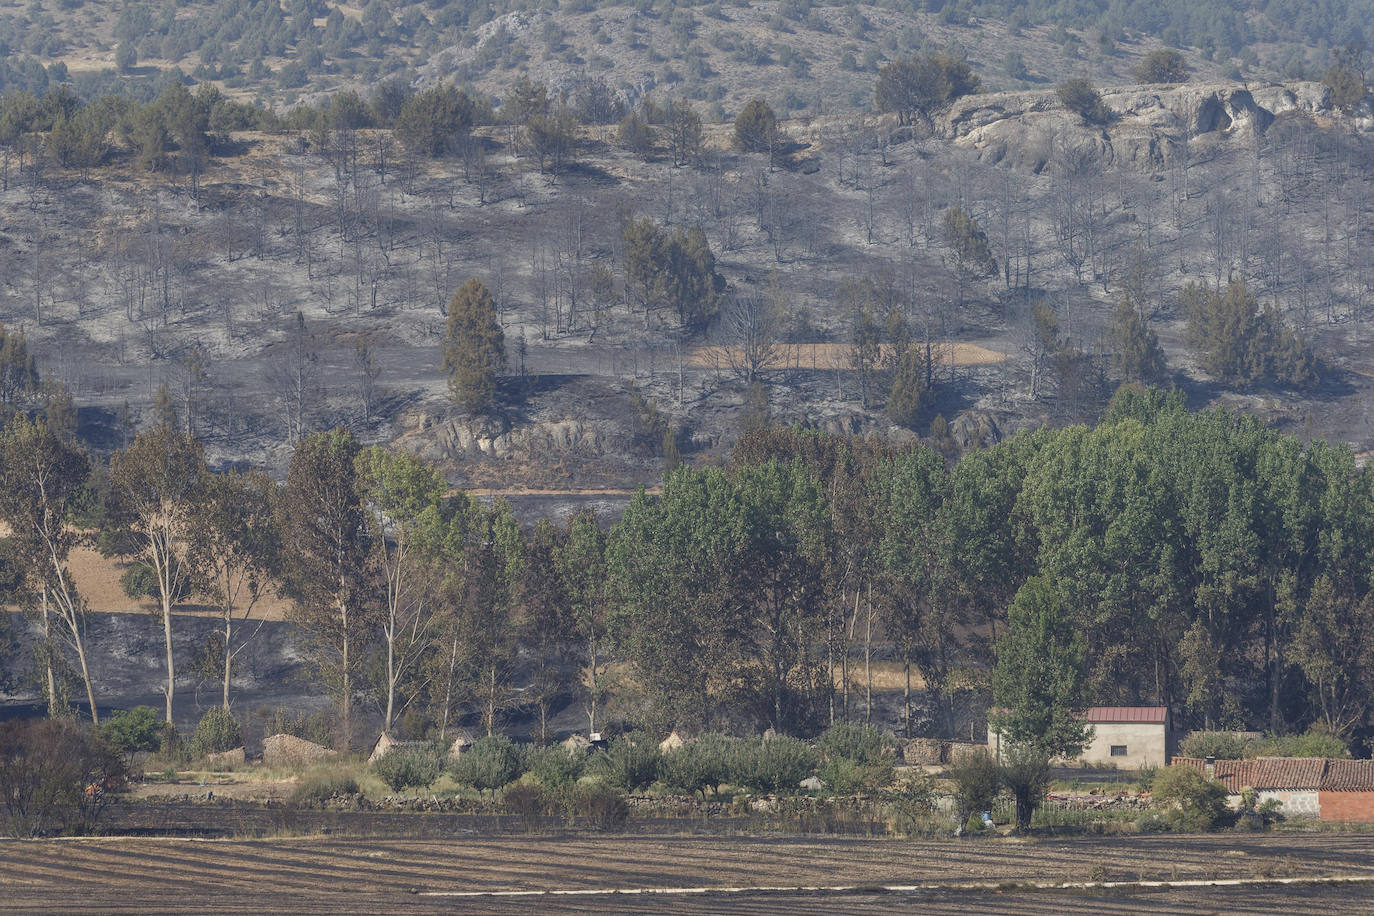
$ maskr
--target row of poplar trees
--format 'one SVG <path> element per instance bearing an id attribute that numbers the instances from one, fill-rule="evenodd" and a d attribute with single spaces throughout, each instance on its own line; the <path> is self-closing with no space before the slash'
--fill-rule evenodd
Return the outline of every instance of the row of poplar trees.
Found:
<path id="1" fill-rule="evenodd" d="M 101 470 L 68 433 L 41 418 L 15 417 L 3 435 L 0 495 L 11 581 L 46 636 L 39 665 L 55 703 L 61 671 L 69 663 L 94 710 L 100 697 L 87 668 L 83 601 L 69 573 L 69 551 L 84 538 L 132 561 L 125 586 L 155 598 L 165 631 L 167 715 L 178 683 L 172 640 L 177 605 L 194 600 L 220 607 L 223 702 L 229 705 L 234 660 L 253 630 L 242 619 L 270 591 L 284 593 L 322 689 L 333 695 L 346 735 L 362 702 L 379 711 L 388 729 L 410 710 L 441 732 L 472 712 L 491 730 L 517 705 L 546 728 L 553 712 L 580 703 L 593 731 L 611 714 L 654 727 L 774 727 L 802 734 L 849 715 L 872 716 L 871 662 L 882 653 L 908 672 L 907 728 L 912 730 L 913 682 L 923 686 L 937 729 L 953 729 L 950 696 L 963 689 L 1010 694 L 1030 688 L 993 677 L 996 658 L 1054 657 L 1056 686 L 1041 703 L 1163 703 L 1192 725 L 1292 729 L 1317 723 L 1348 739 L 1367 728 L 1374 699 L 1374 490 L 1348 449 L 1277 434 L 1252 418 L 1220 410 L 1190 415 L 1172 394 L 1125 390 L 1099 425 L 1027 432 L 951 464 L 930 449 L 768 427 L 745 434 L 728 465 L 674 470 L 658 493 L 640 492 L 609 529 L 588 512 L 524 528 L 500 499 L 488 506 L 449 488 L 436 468 L 405 452 L 363 447 L 344 429 L 301 440 L 281 485 L 258 473 L 208 472 L 199 443 L 165 421 L 143 432 Z"/>

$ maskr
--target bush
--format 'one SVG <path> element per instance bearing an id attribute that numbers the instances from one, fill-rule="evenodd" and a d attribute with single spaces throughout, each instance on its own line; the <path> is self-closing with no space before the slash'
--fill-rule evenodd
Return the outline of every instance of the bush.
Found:
<path id="1" fill-rule="evenodd" d="M 947 769 L 947 775 L 954 783 L 954 797 L 958 819 L 961 824 L 968 820 L 971 816 L 991 809 L 1001 789 L 1001 774 L 999 766 L 989 753 L 982 751 L 968 755 Z"/>
<path id="2" fill-rule="evenodd" d="M 1145 56 L 1134 72 L 1135 79 L 1140 83 L 1151 84 L 1169 84 L 1186 83 L 1189 79 L 1188 67 L 1182 55 L 1176 50 L 1168 48 L 1153 50 Z"/>
<path id="3" fill-rule="evenodd" d="M 612 784 L 628 792 L 639 791 L 649 787 L 657 778 L 661 755 L 655 743 L 626 735 L 615 740 L 606 751 L 598 754 L 589 761 L 589 768 Z"/>
<path id="4" fill-rule="evenodd" d="M 707 734 L 663 755 L 659 767 L 659 780 L 669 789 L 687 794 L 700 794 L 704 800 L 707 788 L 717 791 L 729 777 L 731 757 L 735 751 L 735 742 L 726 736 L 715 734 Z"/>
<path id="5" fill-rule="evenodd" d="M 796 793 L 801 781 L 814 773 L 817 762 L 816 754 L 806 743 L 796 738 L 780 736 L 769 738 L 755 738 L 740 742 L 732 756 L 729 782 L 756 792 L 780 794 Z"/>
<path id="6" fill-rule="evenodd" d="M 895 741 L 886 733 L 871 726 L 859 723 L 840 723 L 827 730 L 818 740 L 818 748 L 823 762 L 818 775 L 836 794 L 853 794 L 860 791 L 883 788 L 891 783 L 894 776 Z"/>
<path id="7" fill-rule="evenodd" d="M 401 792 L 408 788 L 429 788 L 442 772 L 442 766 L 438 755 L 431 747 L 420 747 L 406 747 L 395 749 L 379 758 L 374 766 L 374 771 L 394 792 Z"/>
<path id="8" fill-rule="evenodd" d="M 1349 758 L 1351 754 L 1348 745 L 1340 738 L 1315 726 L 1301 735 L 1269 736 L 1249 743 L 1245 748 L 1244 757 L 1274 756 L 1298 757 Z"/>
<path id="9" fill-rule="evenodd" d="M 1241 759 L 1245 754 L 1247 739 L 1243 736 L 1232 732 L 1218 731 L 1197 731 L 1189 734 L 1179 745 L 1179 754 L 1186 757 L 1226 759 L 1230 760 Z"/>
<path id="10" fill-rule="evenodd" d="M 1001 781 L 1013 797 L 1015 803 L 1016 831 L 1021 832 L 1027 830 L 1030 826 L 1033 815 L 1043 802 L 1050 783 L 1049 755 L 1035 747 L 1012 744 L 1008 749 L 1001 767 Z"/>
<path id="11" fill-rule="evenodd" d="M 310 770 L 303 774 L 292 795 L 293 802 L 322 802 L 335 797 L 355 795 L 359 793 L 359 786 L 356 778 L 352 772 L 336 765 L 328 765 Z"/>
<path id="12" fill-rule="evenodd" d="M 115 750 L 127 755 L 143 751 L 156 751 L 161 747 L 163 736 L 163 720 L 157 710 L 149 706 L 139 706 L 131 710 L 113 712 L 98 729 L 98 733 Z"/>
<path id="13" fill-rule="evenodd" d="M 585 754 L 580 752 L 572 753 L 560 745 L 546 747 L 532 748 L 527 752 L 524 765 L 525 773 L 546 790 L 561 794 L 567 791 L 577 780 L 581 774 L 585 763 Z"/>
<path id="14" fill-rule="evenodd" d="M 215 706 L 206 711 L 197 726 L 192 738 L 191 749 L 194 756 L 200 757 L 233 749 L 243 745 L 241 729 L 237 720 L 229 711 L 220 706 Z"/>
<path id="15" fill-rule="evenodd" d="M 1110 120 L 1110 112 L 1103 102 L 1100 94 L 1089 80 L 1080 77 L 1070 79 L 1061 84 L 1056 91 L 1064 106 L 1079 115 L 1087 124 L 1104 125 Z"/>
<path id="16" fill-rule="evenodd" d="M 452 761 L 449 766 L 450 773 L 457 783 L 481 790 L 496 790 L 513 781 L 520 773 L 520 750 L 505 736 L 496 735 L 480 738 L 467 750 Z"/>
<path id="17" fill-rule="evenodd" d="M 0 727 L 0 813 L 6 833 L 15 837 L 31 837 L 60 832 L 86 832 L 94 825 L 102 811 L 124 787 L 126 771 L 123 757 L 92 728 L 64 719 L 18 720 Z"/>
<path id="18" fill-rule="evenodd" d="M 1227 790 L 1220 782 L 1208 779 L 1203 773 L 1191 767 L 1183 766 L 1170 766 L 1162 771 L 1154 781 L 1154 799 L 1164 808 L 1164 814 L 1177 828 L 1187 830 L 1208 830 L 1229 824 L 1234 818 L 1227 804 Z"/>
<path id="19" fill-rule="evenodd" d="M 574 797 L 574 813 L 585 823 L 594 829 L 606 831 L 621 828 L 628 819 L 628 805 L 622 793 L 611 786 L 598 782 L 580 784 Z"/>

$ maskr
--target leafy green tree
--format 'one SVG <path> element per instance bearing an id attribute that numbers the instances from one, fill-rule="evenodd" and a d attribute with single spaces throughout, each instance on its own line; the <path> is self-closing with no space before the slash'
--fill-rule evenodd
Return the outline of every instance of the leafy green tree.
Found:
<path id="1" fill-rule="evenodd" d="M 1078 716 L 1082 711 L 1084 647 L 1078 633 L 1062 608 L 1061 599 L 1052 586 L 1042 578 L 1032 576 L 1019 591 L 1009 610 L 1007 630 L 999 641 L 993 679 L 994 704 L 1000 709 L 994 716 L 994 725 L 1011 746 L 1029 748 L 1044 754 L 1069 757 L 1079 754 L 1091 735 Z"/>
<path id="2" fill-rule="evenodd" d="M 733 143 L 736 148 L 745 152 L 769 153 L 771 164 L 775 158 L 780 138 L 777 116 L 769 105 L 762 99 L 756 98 L 749 101 L 736 117 L 733 130 Z"/>
<path id="3" fill-rule="evenodd" d="M 568 600 L 577 646 L 577 657 L 582 666 L 581 684 L 584 690 L 589 733 L 598 731 L 598 711 L 606 690 L 606 670 L 609 659 L 609 631 L 606 560 L 606 537 L 592 512 L 584 510 L 569 518 L 567 530 L 553 559 Z"/>
<path id="4" fill-rule="evenodd" d="M 296 446 L 288 466 L 286 484 L 277 505 L 277 522 L 283 540 L 282 590 L 295 602 L 292 617 L 306 638 L 311 665 L 336 700 L 344 748 L 352 742 L 353 702 L 371 628 L 366 576 L 369 550 L 366 516 L 361 502 L 356 467 L 360 446 L 350 432 L 340 429 L 306 437 Z"/>
<path id="5" fill-rule="evenodd" d="M 219 753 L 243 746 L 243 741 L 240 724 L 228 709 L 222 706 L 215 706 L 207 710 L 198 723 L 193 736 L 191 745 L 193 754 L 199 758 L 214 753 Z"/>
<path id="6" fill-rule="evenodd" d="M 160 746 L 165 724 L 154 707 L 140 706 L 133 709 L 113 712 L 98 729 L 99 734 L 114 749 L 126 755 L 131 755 L 138 752 L 157 750 Z"/>
<path id="7" fill-rule="evenodd" d="M 375 773 L 395 792 L 401 792 L 408 788 L 428 788 L 437 780 L 443 769 L 438 754 L 430 746 L 396 748 L 379 759 L 374 766 Z"/>
<path id="8" fill-rule="evenodd" d="M 1145 84 L 1176 84 L 1189 82 L 1188 67 L 1181 53 L 1174 48 L 1160 48 L 1148 52 L 1133 72 L 1136 81 Z"/>
<path id="9" fill-rule="evenodd" d="M 109 478 L 118 503 L 116 517 L 128 531 L 132 555 L 152 573 L 163 628 L 167 682 L 163 689 L 166 703 L 166 722 L 172 723 L 176 678 L 173 632 L 174 608 L 188 597 L 194 588 L 193 570 L 188 558 L 188 541 L 193 532 L 192 520 L 197 503 L 203 498 L 207 470 L 201 445 L 191 436 L 163 423 L 140 434 L 128 448 L 111 457 Z"/>
<path id="10" fill-rule="evenodd" d="M 960 833 L 972 815 L 990 811 L 1001 789 L 1001 766 L 985 751 L 980 749 L 961 758 L 946 768 L 946 774 L 954 785 L 954 799 Z"/>
<path id="11" fill-rule="evenodd" d="M 200 498 L 193 504 L 188 541 L 189 563 L 199 576 L 198 588 L 214 602 L 220 613 L 221 629 L 218 638 L 221 653 L 218 663 L 222 680 L 222 707 L 229 709 L 234 660 L 261 628 L 262 620 L 254 627 L 247 627 L 256 604 L 271 592 L 280 557 L 281 542 L 274 514 L 276 486 L 265 473 L 230 471 L 205 476 Z M 239 632 L 236 624 L 243 622 L 246 633 Z"/>
<path id="12" fill-rule="evenodd" d="M 1005 749 L 1000 769 L 1001 781 L 1013 797 L 1015 805 L 1016 829 L 1019 833 L 1029 829 L 1035 810 L 1040 807 L 1051 784 L 1050 752 L 1034 743 L 1014 743 Z"/>
<path id="13" fill-rule="evenodd" d="M 668 232 L 649 217 L 636 220 L 627 220 L 621 229 L 626 251 L 624 265 L 627 287 L 645 310 L 646 326 L 650 311 L 662 307 L 673 308 L 683 326 L 699 330 L 709 323 L 719 311 L 726 283 L 716 269 L 716 260 L 703 230 L 698 226 Z"/>
<path id="14" fill-rule="evenodd" d="M 463 91 L 446 84 L 426 90 L 406 99 L 395 116 L 393 131 L 397 139 L 409 150 L 419 155 L 436 158 L 461 152 L 468 142 L 473 127 L 489 121 L 490 117 L 481 103 Z"/>
<path id="15" fill-rule="evenodd" d="M 1329 91 L 1331 104 L 1348 115 L 1353 114 L 1365 100 L 1368 92 L 1364 74 L 1364 43 L 1355 43 L 1338 50 L 1331 65 L 1323 74 L 1322 83 Z"/>
<path id="16" fill-rule="evenodd" d="M 8 414 L 22 406 L 25 399 L 38 389 L 40 376 L 34 359 L 28 351 L 22 328 L 11 331 L 0 324 L 0 421 L 8 420 Z"/>
<path id="17" fill-rule="evenodd" d="M 979 91 L 981 82 L 966 62 L 951 55 L 942 53 L 892 61 L 879 70 L 874 90 L 875 105 L 879 111 L 897 113 L 901 124 L 911 123 L 917 115 L 926 120 L 940 107 L 960 97 Z"/>
<path id="18" fill-rule="evenodd" d="M 406 452 L 374 447 L 361 451 L 356 460 L 357 481 L 372 553 L 370 567 L 380 607 L 378 624 L 385 658 L 383 677 L 383 732 L 390 732 L 397 714 L 399 693 L 409 691 L 421 659 L 432 643 L 434 592 L 429 579 L 430 569 L 423 547 L 432 527 L 439 524 L 440 505 L 446 485 L 437 470 L 421 459 Z M 410 701 L 403 697 L 402 708 Z"/>
<path id="19" fill-rule="evenodd" d="M 441 346 L 445 371 L 449 374 L 450 395 L 463 409 L 476 413 L 490 412 L 496 406 L 496 380 L 506 367 L 506 355 L 504 334 L 498 321 L 494 300 L 486 286 L 476 278 L 471 278 L 457 291 L 448 305 L 446 335 Z"/>
<path id="20" fill-rule="evenodd" d="M 28 571 L 30 589 L 37 593 L 42 634 L 45 697 L 51 714 L 60 713 L 56 650 L 59 640 L 76 656 L 93 724 L 100 723 L 86 647 L 86 604 L 68 568 L 69 552 L 84 539 L 74 524 L 76 512 L 83 502 L 90 469 L 89 457 L 74 444 L 59 436 L 50 424 L 22 417 L 13 419 L 0 438 L 0 516 L 11 529 L 11 548 L 20 566 Z"/>

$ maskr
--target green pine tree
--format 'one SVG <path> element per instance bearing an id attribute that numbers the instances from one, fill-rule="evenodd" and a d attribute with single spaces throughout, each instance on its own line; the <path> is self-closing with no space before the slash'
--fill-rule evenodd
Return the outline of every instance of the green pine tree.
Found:
<path id="1" fill-rule="evenodd" d="M 504 335 L 497 319 L 495 304 L 490 292 L 480 280 L 471 277 L 449 302 L 446 335 L 441 346 L 444 369 L 448 372 L 451 396 L 462 408 L 475 413 L 490 412 L 496 405 L 496 378 L 507 368 Z"/>

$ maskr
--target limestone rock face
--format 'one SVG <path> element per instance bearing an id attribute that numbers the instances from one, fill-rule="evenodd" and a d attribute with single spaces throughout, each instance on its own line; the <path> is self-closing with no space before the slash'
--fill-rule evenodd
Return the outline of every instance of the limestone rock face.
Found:
<path id="1" fill-rule="evenodd" d="M 1078 158 L 1095 161 L 1103 167 L 1117 166 L 1148 172 L 1167 167 L 1186 142 L 1229 140 L 1251 141 L 1266 130 L 1280 114 L 1297 111 L 1319 116 L 1333 116 L 1328 90 L 1319 83 L 1304 82 L 1250 87 L 1244 84 L 1194 84 L 1101 88 L 1103 101 L 1114 117 L 1106 126 L 1085 124 L 1079 116 L 1065 108 L 1053 92 L 1011 92 L 969 96 L 958 100 L 933 122 L 936 135 L 976 151 L 981 160 L 993 163 L 1006 161 L 1015 168 L 1038 172 L 1068 149 Z M 1366 110 L 1350 120 L 1357 129 L 1367 129 L 1374 121 Z"/>

